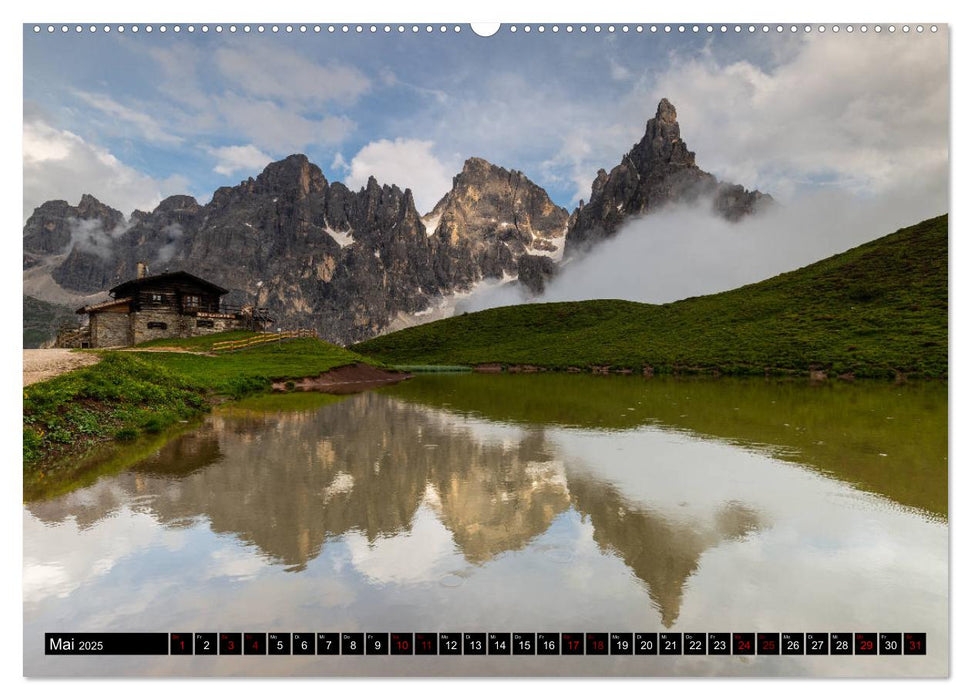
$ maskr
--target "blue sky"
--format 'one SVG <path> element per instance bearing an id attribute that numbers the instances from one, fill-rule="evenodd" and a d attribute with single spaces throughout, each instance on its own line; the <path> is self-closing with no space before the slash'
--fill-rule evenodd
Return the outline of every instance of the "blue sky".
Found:
<path id="1" fill-rule="evenodd" d="M 597 32 L 508 31 L 484 39 L 464 31 L 348 33 L 229 33 L 158 31 L 34 34 L 30 25 L 24 28 L 24 215 L 47 198 L 75 201 L 86 191 L 125 212 L 153 206 L 161 197 L 187 192 L 205 203 L 214 189 L 256 175 L 267 162 L 298 152 L 306 153 L 329 178 L 360 187 L 369 175 L 413 189 L 421 212 L 431 209 L 467 156 L 480 156 L 505 167 L 519 169 L 548 190 L 555 202 L 571 208 L 588 193 L 598 167 L 610 169 L 640 136 L 659 99 L 667 96 L 678 109 L 683 135 L 700 166 L 722 177 L 787 198 L 818 189 L 838 188 L 866 196 L 881 195 L 914 182 L 946 196 L 948 85 L 946 36 L 796 34 Z"/>

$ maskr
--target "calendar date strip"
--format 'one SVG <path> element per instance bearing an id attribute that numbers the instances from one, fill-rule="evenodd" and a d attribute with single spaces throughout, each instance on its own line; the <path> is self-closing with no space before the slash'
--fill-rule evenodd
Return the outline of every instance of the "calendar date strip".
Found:
<path id="1" fill-rule="evenodd" d="M 771 656 L 808 655 L 884 656 L 889 655 L 926 655 L 926 633 L 877 633 L 873 632 L 817 633 L 694 633 L 684 632 L 636 633 L 471 633 L 467 632 L 391 633 L 336 632 L 276 633 L 258 632 L 164 633 L 46 633 L 44 642 L 46 655 L 173 655 L 252 656 L 261 655 L 376 656 L 544 656 L 635 656 L 748 655 Z"/>

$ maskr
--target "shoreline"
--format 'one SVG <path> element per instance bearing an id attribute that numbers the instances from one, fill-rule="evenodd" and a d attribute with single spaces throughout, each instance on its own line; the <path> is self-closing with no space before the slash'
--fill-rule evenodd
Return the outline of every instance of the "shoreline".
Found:
<path id="1" fill-rule="evenodd" d="M 407 377 L 364 356 L 310 337 L 249 349 L 245 352 L 217 354 L 206 352 L 218 336 L 210 336 L 203 341 L 173 342 L 174 351 L 136 349 L 71 352 L 71 358 L 85 365 L 23 388 L 23 471 L 26 478 L 38 477 L 82 456 L 96 446 L 113 442 L 131 442 L 143 435 L 153 435 L 207 412 L 212 406 L 273 389 L 274 382 L 302 384 L 340 385 L 342 391 L 350 387 L 349 381 L 369 380 L 382 383 Z M 351 365 L 355 370 L 340 370 Z"/>
<path id="2" fill-rule="evenodd" d="M 161 444 L 190 427 L 217 406 L 225 406 L 256 396 L 299 391 L 313 391 L 338 395 L 358 392 L 398 383 L 412 377 L 409 373 L 382 369 L 366 363 L 359 362 L 333 368 L 315 375 L 296 379 L 271 381 L 270 385 L 234 396 L 210 393 L 194 410 L 155 428 L 145 430 L 140 434 L 118 436 L 124 429 L 112 434 L 105 434 L 72 443 L 64 449 L 53 451 L 29 464 L 24 462 L 24 497 L 42 498 L 47 490 L 41 485 L 47 478 L 55 489 L 66 480 L 84 482 L 91 474 L 100 475 L 105 464 L 119 459 L 118 451 L 130 448 L 138 450 L 142 444 Z"/>
<path id="3" fill-rule="evenodd" d="M 658 367 L 643 365 L 640 369 L 618 366 L 603 365 L 552 367 L 535 364 L 492 362 L 465 366 L 461 369 L 450 365 L 443 365 L 445 372 L 466 372 L 478 374 L 541 374 L 545 373 L 635 376 L 651 377 L 693 377 L 715 379 L 724 377 L 745 378 L 805 379 L 812 383 L 820 383 L 832 380 L 845 382 L 864 381 L 887 381 L 897 384 L 902 384 L 910 381 L 919 382 L 948 381 L 948 375 L 936 376 L 923 375 L 916 372 L 906 372 L 894 369 L 887 369 L 884 376 L 864 375 L 859 377 L 853 372 L 837 373 L 831 370 L 811 367 L 805 370 L 776 367 L 767 367 L 762 371 L 726 371 L 717 367 L 700 367 L 692 366 Z M 421 372 L 436 373 L 435 365 L 426 365 Z"/>
<path id="4" fill-rule="evenodd" d="M 154 361 L 162 354 L 106 351 L 99 353 L 75 353 L 80 356 L 98 355 L 97 363 L 70 370 L 52 379 L 24 388 L 24 493 L 44 491 L 41 481 L 81 480 L 104 461 L 91 456 L 103 452 L 108 460 L 115 450 L 123 450 L 146 439 L 150 441 L 208 413 L 213 407 L 230 404 L 242 399 L 269 393 L 317 392 L 341 395 L 361 392 L 393 385 L 427 372 L 459 371 L 459 365 L 425 366 L 421 369 L 389 366 L 382 367 L 362 361 L 367 358 L 347 353 L 352 360 L 316 373 L 268 379 L 267 365 L 281 372 L 282 359 L 271 357 L 247 358 L 259 368 L 256 376 L 239 375 L 228 386 L 216 384 L 209 375 L 206 383 L 193 383 L 191 376 L 169 373 Z M 645 364 L 640 370 L 602 365 L 558 368 L 516 363 L 484 363 L 460 368 L 463 373 L 521 375 L 552 374 L 677 379 L 710 381 L 726 377 L 804 382 L 815 385 L 879 382 L 891 384 L 947 382 L 947 377 L 929 377 L 888 371 L 886 378 L 840 375 L 813 368 L 801 371 L 769 368 L 763 372 L 724 372 L 714 368 L 695 367 L 657 368 Z M 58 436 L 43 445 L 38 444 L 51 424 L 42 420 L 35 422 L 27 409 L 29 395 L 46 391 L 49 384 L 113 382 L 124 384 L 130 375 L 141 373 L 143 381 L 147 373 L 151 392 L 168 391 L 174 394 L 144 402 L 129 416 L 120 416 L 126 398 L 100 402 L 84 394 L 56 396 L 50 414 L 66 416 L 78 424 L 68 427 L 69 434 Z M 84 380 L 79 375 L 98 369 L 104 377 Z M 209 361 L 221 356 L 195 355 L 198 360 Z M 36 449 L 32 459 L 27 458 L 32 445 Z M 207 365 L 203 367 L 211 376 L 213 367 Z"/>
<path id="5" fill-rule="evenodd" d="M 271 390 L 275 392 L 306 391 L 317 391 L 336 394 L 351 393 L 401 382 L 411 378 L 412 374 L 402 371 L 382 369 L 366 363 L 356 363 L 331 369 L 318 375 L 286 380 L 274 380 L 271 385 Z"/>

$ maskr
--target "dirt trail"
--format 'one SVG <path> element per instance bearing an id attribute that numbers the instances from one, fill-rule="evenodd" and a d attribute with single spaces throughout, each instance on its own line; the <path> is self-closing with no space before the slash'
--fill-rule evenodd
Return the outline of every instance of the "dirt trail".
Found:
<path id="1" fill-rule="evenodd" d="M 23 385 L 25 386 L 52 378 L 69 371 L 94 364 L 100 361 L 100 357 L 91 353 L 75 352 L 69 349 L 24 349 L 23 354 Z"/>

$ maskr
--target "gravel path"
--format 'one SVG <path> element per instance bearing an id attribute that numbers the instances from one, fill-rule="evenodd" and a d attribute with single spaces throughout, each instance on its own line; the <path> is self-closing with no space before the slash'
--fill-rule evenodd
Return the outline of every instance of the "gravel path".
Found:
<path id="1" fill-rule="evenodd" d="M 75 352 L 68 349 L 24 349 L 23 354 L 23 385 L 25 386 L 54 377 L 69 371 L 97 363 L 101 359 L 96 355 L 89 353 Z"/>

